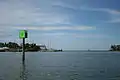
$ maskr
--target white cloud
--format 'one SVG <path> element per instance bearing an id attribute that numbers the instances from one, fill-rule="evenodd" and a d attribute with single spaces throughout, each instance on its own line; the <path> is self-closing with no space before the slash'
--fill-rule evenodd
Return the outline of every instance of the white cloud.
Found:
<path id="1" fill-rule="evenodd" d="M 44 5 L 36 7 L 36 5 L 32 3 L 31 4 L 31 0 L 28 1 L 24 0 L 2 0 L 4 1 L 0 1 L 0 37 L 2 38 L 7 37 L 12 35 L 10 34 L 14 34 L 14 30 L 13 32 L 9 32 L 15 27 L 21 28 L 17 25 L 24 25 L 22 26 L 28 25 L 26 26 L 31 25 L 48 25 L 52 24 L 50 25 L 59 24 L 69 24 L 69 20 L 68 16 L 61 13 L 59 13 L 52 8 L 52 2 L 51 4 L 49 3 L 48 4 L 44 3 Z M 30 30 L 37 30 L 37 27 L 29 27 Z M 42 30 L 47 30 L 47 28 L 42 28 Z M 41 26 L 39 29 L 40 30 Z M 50 1 L 48 1 L 46 1 L 48 2 Z M 24 29 L 23 27 L 22 29 Z M 51 1 L 53 2 L 52 0 Z"/>
<path id="2" fill-rule="evenodd" d="M 44 33 L 40 35 L 49 36 L 62 36 L 68 34 L 66 33 L 58 32 L 60 33 Z"/>
<path id="3" fill-rule="evenodd" d="M 57 2 L 56 2 L 52 5 L 55 6 L 66 8 L 77 10 L 79 8 L 74 5 L 69 4 L 59 1 Z"/>
<path id="4" fill-rule="evenodd" d="M 18 24 L 22 25 L 39 24 L 37 25 L 41 24 L 39 25 L 44 24 L 59 24 L 57 23 L 65 24 L 63 23 L 68 24 L 69 22 L 69 20 L 67 16 L 65 14 L 65 16 L 62 14 L 54 11 L 52 7 L 47 7 L 45 10 L 42 6 L 41 6 L 37 8 L 36 6 L 32 5 L 28 2 L 23 1 L 19 0 L 9 0 L 11 1 L 6 1 L 0 2 L 0 24 L 16 25 L 20 25 Z M 52 4 L 50 5 L 52 6 Z"/>
<path id="5" fill-rule="evenodd" d="M 120 18 L 118 19 L 113 19 L 109 21 L 105 22 L 108 23 L 120 23 Z"/>
<path id="6" fill-rule="evenodd" d="M 97 34 L 78 34 L 74 33 L 72 34 L 71 35 L 71 36 L 81 38 L 109 38 L 111 37 L 107 35 Z"/>
<path id="7" fill-rule="evenodd" d="M 62 36 L 66 37 L 79 38 L 110 38 L 111 36 L 103 34 L 90 34 L 92 33 L 88 34 L 82 33 L 83 34 L 79 33 L 75 33 L 63 32 L 50 32 L 52 33 L 48 32 L 43 32 L 45 33 L 42 33 L 38 35 L 36 33 L 37 38 L 39 36 L 49 37 L 47 36 L 58 37 L 64 37 Z"/>
<path id="8" fill-rule="evenodd" d="M 0 32 L 0 41 L 2 38 L 6 38 L 12 36 L 12 35 L 6 32 Z"/>
<path id="9" fill-rule="evenodd" d="M 110 36 L 98 34 L 73 34 L 73 36 L 80 38 L 106 38 Z"/>
<path id="10" fill-rule="evenodd" d="M 96 8 L 84 7 L 80 7 L 81 10 L 94 11 L 106 12 L 110 14 L 119 15 L 120 15 L 120 11 L 107 8 Z"/>
<path id="11" fill-rule="evenodd" d="M 2 38 L 6 38 L 12 36 L 10 30 L 10 29 L 3 27 L 4 28 L 0 28 L 0 41 Z"/>
<path id="12" fill-rule="evenodd" d="M 61 2 L 56 2 L 56 3 L 52 5 L 57 6 L 59 6 L 64 8 L 68 8 L 76 10 L 89 11 L 103 12 L 105 12 L 109 14 L 110 14 L 110 20 L 108 21 L 103 21 L 106 23 L 119 23 L 120 21 L 120 11 L 118 10 L 116 10 L 108 8 L 95 8 L 83 6 L 78 6 L 65 3 Z M 116 18 L 116 16 L 117 16 L 117 17 Z"/>
<path id="13" fill-rule="evenodd" d="M 82 10 L 92 11 L 103 12 L 104 12 L 108 13 L 110 17 L 110 20 L 106 21 L 103 22 L 108 23 L 120 23 L 120 11 L 108 8 L 97 8 L 83 7 L 79 8 Z"/>
<path id="14" fill-rule="evenodd" d="M 63 4 L 58 2 L 58 3 L 55 2 L 51 0 L 53 2 L 45 4 L 47 3 L 46 2 L 41 6 L 37 6 L 36 8 L 36 5 L 32 3 L 31 4 L 31 0 L 29 1 L 21 0 L 23 1 L 19 0 L 7 0 L 0 2 L 0 29 L 1 27 L 0 32 L 0 36 L 2 36 L 5 32 L 9 30 L 13 29 L 17 30 L 15 29 L 21 30 L 19 29 L 35 30 L 47 31 L 56 30 L 94 30 L 95 28 L 96 27 L 88 26 L 71 26 L 73 27 L 65 26 L 58 26 L 52 27 L 48 26 L 44 27 L 38 26 L 39 27 L 33 26 L 31 27 L 27 25 L 41 25 L 58 24 L 70 24 L 69 14 L 65 15 L 65 14 L 61 12 L 61 13 L 56 11 L 56 8 L 54 11 L 54 4 L 59 5 L 61 5 L 73 8 L 75 9 L 77 7 L 72 7 L 72 6 L 68 4 L 69 5 L 65 5 Z M 59 33 L 56 35 L 63 35 L 63 33 Z M 17 25 L 22 25 L 25 27 L 21 27 Z M 52 34 L 50 35 L 55 35 L 53 34 Z M 49 2 L 48 0 L 47 2 Z M 25 25 L 27 26 L 24 26 Z"/>
<path id="15" fill-rule="evenodd" d="M 60 26 L 58 27 L 14 27 L 14 29 L 18 29 L 18 30 L 22 29 L 31 30 L 39 30 L 44 31 L 57 30 L 95 30 L 96 28 L 97 27 L 85 26 L 74 26 L 70 27 L 66 26 Z"/>
<path id="16" fill-rule="evenodd" d="M 101 11 L 99 12 L 103 11 L 101 12 L 107 12 L 108 13 L 118 15 L 116 14 L 120 15 L 120 11 L 108 8 L 93 8 L 88 6 L 88 7 L 82 5 L 80 6 L 73 5 L 61 2 L 57 2 L 52 5 L 57 6 L 59 6 L 64 8 L 68 8 L 76 10 L 81 10 L 94 11 Z"/>

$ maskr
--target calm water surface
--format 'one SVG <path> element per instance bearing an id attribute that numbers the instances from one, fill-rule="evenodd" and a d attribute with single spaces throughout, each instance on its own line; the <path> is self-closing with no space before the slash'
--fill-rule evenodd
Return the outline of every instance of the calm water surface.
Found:
<path id="1" fill-rule="evenodd" d="M 20 53 L 9 53 L 5 52 L 7 53 L 0 53 L 0 80 L 120 80 L 120 52 L 37 52 L 31 53 L 33 52 L 26 53 L 26 60 L 25 64 L 22 64 L 21 59 L 22 54 Z"/>

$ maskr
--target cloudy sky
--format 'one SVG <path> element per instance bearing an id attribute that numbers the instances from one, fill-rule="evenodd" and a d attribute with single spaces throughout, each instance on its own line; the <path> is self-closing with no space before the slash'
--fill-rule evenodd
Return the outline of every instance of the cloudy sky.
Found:
<path id="1" fill-rule="evenodd" d="M 27 40 L 26 38 L 26 42 L 41 44 L 46 44 L 48 48 L 49 47 L 60 49 L 64 49 L 68 50 L 69 49 L 76 50 L 81 49 L 79 50 L 88 49 L 109 49 L 110 45 L 113 44 L 120 44 L 120 5 L 119 7 L 120 0 L 0 0 L 0 42 L 6 42 L 10 41 L 17 42 L 21 43 L 21 40 L 19 38 L 19 30 L 25 29 L 28 30 L 29 36 Z"/>

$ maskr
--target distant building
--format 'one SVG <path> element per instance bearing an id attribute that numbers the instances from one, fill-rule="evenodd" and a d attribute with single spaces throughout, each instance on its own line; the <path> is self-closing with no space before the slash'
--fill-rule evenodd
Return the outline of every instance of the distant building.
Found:
<path id="1" fill-rule="evenodd" d="M 44 45 L 38 45 L 40 48 L 40 50 L 47 50 L 46 46 Z"/>
<path id="2" fill-rule="evenodd" d="M 9 48 L 7 47 L 0 47 L 0 52 L 4 52 L 9 51 Z"/>

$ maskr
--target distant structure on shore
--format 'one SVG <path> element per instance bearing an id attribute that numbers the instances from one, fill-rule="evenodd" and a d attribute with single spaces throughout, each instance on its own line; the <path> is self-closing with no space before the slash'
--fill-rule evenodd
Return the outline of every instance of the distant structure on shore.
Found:
<path id="1" fill-rule="evenodd" d="M 9 48 L 7 47 L 0 47 L 0 52 L 5 52 L 9 51 Z"/>
<path id="2" fill-rule="evenodd" d="M 62 50 L 58 50 L 51 48 L 47 48 L 46 45 L 37 45 L 40 46 L 40 51 L 43 52 L 59 52 L 63 50 L 61 49 Z"/>

